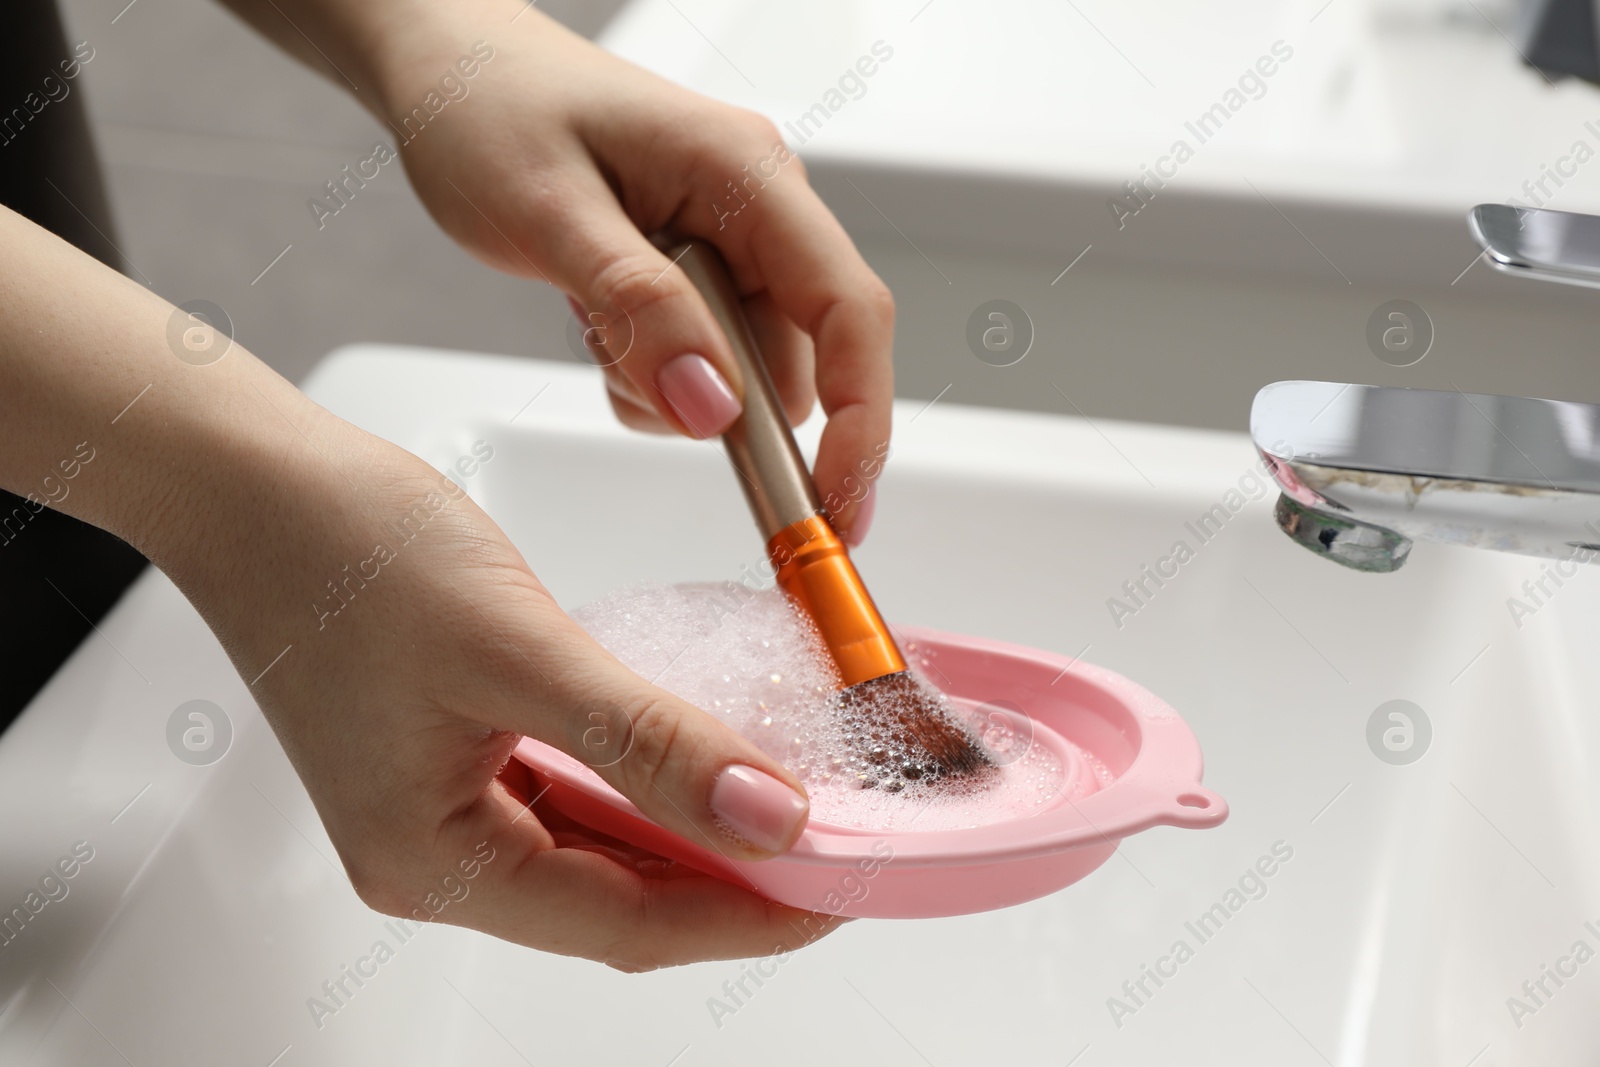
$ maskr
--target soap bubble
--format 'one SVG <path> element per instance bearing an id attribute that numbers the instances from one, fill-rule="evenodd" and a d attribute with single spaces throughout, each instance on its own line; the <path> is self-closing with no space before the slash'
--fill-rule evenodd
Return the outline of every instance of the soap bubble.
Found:
<path id="1" fill-rule="evenodd" d="M 979 736 L 992 761 L 1002 766 L 1014 763 L 1028 752 L 1034 741 L 1033 721 L 1020 706 L 1010 700 L 996 699 L 985 702 L 977 707 Z"/>
<path id="2" fill-rule="evenodd" d="M 613 592 L 573 613 L 578 623 L 635 673 L 717 717 L 796 774 L 810 795 L 813 820 L 858 828 L 934 830 L 985 824 L 1026 815 L 1060 799 L 1067 770 L 1055 752 L 1034 740 L 1031 720 L 1018 707 L 996 700 L 984 705 L 949 698 L 921 678 L 913 691 L 904 686 L 884 687 L 885 699 L 933 701 L 966 724 L 975 737 L 1005 742 L 989 753 L 996 768 L 979 775 L 945 774 L 898 726 L 894 708 L 873 699 L 841 700 L 837 670 L 815 627 L 781 589 L 755 590 L 736 582 L 676 586 L 648 583 Z"/>

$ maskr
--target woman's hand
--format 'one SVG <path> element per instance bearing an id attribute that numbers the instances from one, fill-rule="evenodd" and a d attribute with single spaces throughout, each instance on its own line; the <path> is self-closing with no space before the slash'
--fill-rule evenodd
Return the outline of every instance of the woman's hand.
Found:
<path id="1" fill-rule="evenodd" d="M 709 311 L 686 277 L 644 235 L 665 231 L 713 242 L 727 260 L 790 418 L 798 423 L 818 397 L 828 418 L 815 466 L 814 479 L 837 527 L 855 544 L 865 535 L 875 498 L 868 493 L 889 437 L 892 388 L 893 299 L 807 183 L 804 170 L 767 119 L 694 94 L 602 51 L 518 0 L 477 0 L 443 5 L 417 1 L 387 6 L 368 61 L 382 90 L 373 105 L 397 134 L 401 155 L 419 195 L 441 225 L 479 258 L 510 273 L 547 280 L 571 295 L 621 420 L 643 430 L 673 429 L 697 437 L 716 437 L 737 416 L 746 386 Z"/>
<path id="2" fill-rule="evenodd" d="M 418 459 L 325 413 L 238 347 L 213 366 L 190 366 L 167 349 L 172 308 L 1 209 L 0 244 L 10 269 L 0 281 L 1 484 L 18 492 L 89 435 L 118 477 L 75 488 L 64 509 L 129 539 L 173 578 L 220 638 L 284 744 L 361 896 L 381 911 L 407 915 L 472 864 L 472 892 L 438 917 L 551 951 L 587 956 L 631 969 L 797 948 L 834 925 L 632 850 L 521 804 L 496 777 L 520 734 L 533 736 L 584 760 L 655 821 L 737 858 L 764 858 L 789 846 L 803 828 L 807 805 L 794 777 L 720 722 L 633 675 L 571 623 L 492 522 Z M 663 231 L 709 239 L 727 259 L 790 417 L 798 422 L 819 397 L 828 419 L 813 476 L 837 526 L 854 542 L 865 534 L 890 425 L 893 305 L 767 121 L 685 91 L 591 47 L 520 0 L 229 0 L 243 15 L 315 64 L 333 66 L 392 130 L 418 193 L 442 226 L 487 263 L 556 285 L 577 300 L 623 422 L 714 437 L 736 417 L 746 386 L 704 301 L 644 235 Z"/>
<path id="3" fill-rule="evenodd" d="M 793 775 L 721 723 L 628 671 L 561 612 L 499 529 L 452 483 L 408 452 L 354 428 L 313 403 L 235 343 L 198 366 L 174 339 L 196 328 L 164 301 L 5 208 L 0 210 L 0 487 L 34 494 L 87 447 L 95 457 L 55 502 L 61 510 L 119 534 L 153 560 L 188 597 L 220 640 L 285 747 L 361 897 L 381 911 L 469 926 L 524 944 L 635 969 L 796 948 L 836 925 L 695 872 L 654 860 L 519 801 L 496 777 L 520 734 L 538 738 L 584 761 L 654 820 L 703 846 L 736 858 L 759 859 L 788 848 L 803 827 L 808 805 Z M 440 910 L 431 906 L 470 872 L 469 893 Z"/>
<path id="4" fill-rule="evenodd" d="M 719 721 L 631 673 L 587 635 L 555 603 L 493 522 L 452 482 L 410 454 L 339 421 L 289 388 L 262 385 L 263 449 L 244 448 L 234 476 L 210 488 L 209 521 L 158 547 L 157 560 L 177 578 L 248 680 L 290 645 L 252 689 L 303 780 L 361 898 L 382 913 L 427 917 L 447 875 L 471 891 L 437 917 L 541 949 L 596 959 L 630 970 L 715 958 L 761 955 L 798 947 L 835 925 L 675 864 L 662 864 L 554 815 L 549 825 L 495 778 L 522 734 L 544 741 L 587 763 L 657 823 L 730 858 L 761 859 L 788 848 L 803 829 L 808 806 L 795 776 Z M 479 872 L 463 883 L 464 861 Z"/>

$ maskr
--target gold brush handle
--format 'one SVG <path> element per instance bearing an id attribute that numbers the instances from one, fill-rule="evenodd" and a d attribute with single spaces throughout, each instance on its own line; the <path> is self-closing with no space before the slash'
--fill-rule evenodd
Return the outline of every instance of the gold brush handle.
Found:
<path id="1" fill-rule="evenodd" d="M 744 411 L 722 437 L 762 536 L 769 541 L 786 528 L 821 512 L 821 503 L 743 311 L 739 297 L 718 251 L 701 240 L 689 240 L 670 247 L 665 253 L 677 262 L 707 303 L 729 343 L 744 382 Z"/>
<path id="2" fill-rule="evenodd" d="M 719 253 L 704 241 L 688 240 L 667 248 L 665 253 L 681 267 L 705 300 L 729 342 L 744 383 L 744 410 L 722 437 L 772 561 L 777 565 L 777 581 L 802 604 L 835 658 L 846 687 L 906 670 L 906 663 L 826 515 L 742 309 L 741 302 Z"/>

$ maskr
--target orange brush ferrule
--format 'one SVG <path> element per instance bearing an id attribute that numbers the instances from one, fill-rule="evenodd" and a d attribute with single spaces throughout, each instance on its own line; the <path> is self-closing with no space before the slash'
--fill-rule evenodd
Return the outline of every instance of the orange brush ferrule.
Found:
<path id="1" fill-rule="evenodd" d="M 907 669 L 906 662 L 849 557 L 846 547 L 825 517 L 812 515 L 780 530 L 768 543 L 768 555 L 777 568 L 776 581 L 796 599 L 816 626 L 834 658 L 846 688 Z"/>

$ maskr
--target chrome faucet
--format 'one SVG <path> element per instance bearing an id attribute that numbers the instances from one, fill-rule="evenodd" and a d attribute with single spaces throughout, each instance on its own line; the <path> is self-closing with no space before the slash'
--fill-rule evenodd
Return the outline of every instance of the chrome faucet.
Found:
<path id="1" fill-rule="evenodd" d="M 1282 491 L 1274 513 L 1279 526 L 1297 543 L 1346 566 L 1376 573 L 1399 569 L 1417 540 L 1555 558 L 1592 558 L 1600 549 L 1600 406 L 1564 401 L 1324 382 L 1288 381 L 1265 386 L 1255 397 L 1251 415 L 1252 439 Z M 1600 288 L 1600 217 L 1481 204 L 1469 215 L 1469 225 L 1492 267 L 1524 276 Z"/>

